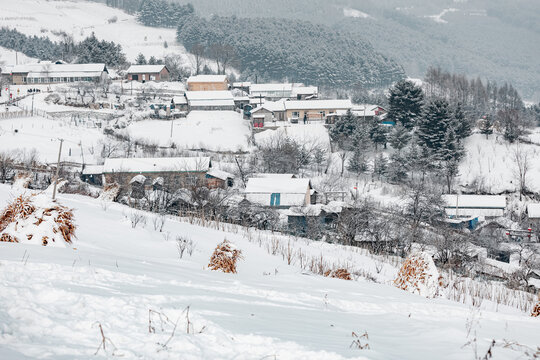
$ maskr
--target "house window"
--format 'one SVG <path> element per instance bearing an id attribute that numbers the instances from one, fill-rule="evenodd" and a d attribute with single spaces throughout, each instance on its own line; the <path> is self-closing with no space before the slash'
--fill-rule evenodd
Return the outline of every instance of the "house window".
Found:
<path id="1" fill-rule="evenodd" d="M 292 117 L 295 118 L 299 118 L 300 114 L 299 111 L 293 111 L 292 113 Z"/>
<path id="2" fill-rule="evenodd" d="M 150 79 L 151 81 L 155 81 L 156 79 L 156 77 L 152 75 L 150 75 Z"/>

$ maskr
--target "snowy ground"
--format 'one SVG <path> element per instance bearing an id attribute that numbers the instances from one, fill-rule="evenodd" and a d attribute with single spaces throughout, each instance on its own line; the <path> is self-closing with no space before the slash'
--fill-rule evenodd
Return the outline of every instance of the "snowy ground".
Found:
<path id="1" fill-rule="evenodd" d="M 295 140 L 300 144 L 303 144 L 309 147 L 309 146 L 318 145 L 329 151 L 330 147 L 330 139 L 326 127 L 322 124 L 287 124 L 286 126 L 282 126 L 275 130 L 266 130 L 255 135 L 255 139 L 258 144 L 263 144 L 268 141 L 271 142 L 284 137 L 288 137 Z"/>
<path id="2" fill-rule="evenodd" d="M 35 150 L 37 153 L 38 161 L 48 163 L 57 161 L 59 143 L 58 139 L 61 138 L 65 139 L 62 154 L 62 161 L 70 161 L 82 163 L 83 157 L 81 150 L 81 145 L 84 150 L 84 160 L 88 163 L 92 163 L 95 158 L 101 151 L 100 142 L 107 138 L 100 129 L 95 128 L 93 122 L 81 123 L 77 126 L 69 121 L 53 120 L 40 117 L 28 118 L 6 119 L 0 121 L 0 151 L 16 151 L 28 155 Z"/>
<path id="3" fill-rule="evenodd" d="M 458 180 L 459 184 L 484 192 L 496 194 L 508 191 L 512 192 L 516 190 L 518 182 L 516 175 L 517 166 L 516 168 L 515 152 L 519 148 L 522 154 L 528 154 L 529 164 L 529 168 L 527 178 L 527 186 L 531 191 L 540 192 L 540 164 L 538 160 L 540 157 L 540 146 L 536 145 L 522 144 L 510 144 L 502 138 L 502 135 L 491 134 L 487 140 L 485 135 L 478 134 L 474 134 L 465 140 L 465 144 L 467 153 L 459 168 L 460 174 Z M 533 141 L 538 138 L 538 133 L 535 132 L 530 136 Z"/>
<path id="4" fill-rule="evenodd" d="M 0 68 L 2 68 L 2 65 L 13 64 L 23 64 L 32 63 L 36 61 L 36 59 L 27 56 L 19 52 L 17 53 L 13 50 L 2 47 L 0 47 Z"/>
<path id="5" fill-rule="evenodd" d="M 133 138 L 140 139 L 145 139 L 163 146 L 168 146 L 173 142 L 178 148 L 189 149 L 204 149 L 214 151 L 245 151 L 249 149 L 249 145 L 248 141 L 251 133 L 249 126 L 249 122 L 243 119 L 241 114 L 233 111 L 191 111 L 186 118 L 175 119 L 172 124 L 172 138 L 171 135 L 171 121 L 155 120 L 147 120 L 135 122 L 128 126 L 127 131 Z"/>
<path id="6" fill-rule="evenodd" d="M 80 1 L 19 0 L 15 1 L 1 0 L 1 6 L 0 21 L 3 26 L 14 28 L 21 32 L 29 35 L 46 36 L 54 40 L 60 39 L 52 32 L 63 31 L 73 36 L 75 40 L 79 41 L 94 33 L 100 39 L 120 43 L 129 61 L 134 61 L 137 54 L 142 53 L 147 57 L 154 56 L 159 58 L 172 53 L 180 55 L 183 61 L 189 63 L 189 59 L 184 48 L 175 42 L 175 29 L 169 29 L 145 27 L 137 23 L 134 16 L 125 13 L 118 9 L 111 8 L 99 3 Z M 113 24 L 107 21 L 114 17 L 118 19 Z M 164 48 L 164 41 L 168 44 L 168 48 Z"/>
<path id="7" fill-rule="evenodd" d="M 500 308 L 498 313 L 488 309 L 477 311 L 464 305 L 441 299 L 427 299 L 407 293 L 389 285 L 326 278 L 300 270 L 297 265 L 289 265 L 279 256 L 271 256 L 256 240 L 261 233 L 252 232 L 251 238 L 242 232 L 234 233 L 168 220 L 162 233 L 155 231 L 151 220 L 133 229 L 129 220 L 132 210 L 117 204 L 103 205 L 97 200 L 75 195 L 59 195 L 61 203 L 75 209 L 78 238 L 71 248 L 55 248 L 0 242 L 0 359 L 42 358 L 57 359 L 92 358 L 101 340 L 99 324 L 116 349 L 114 354 L 127 359 L 143 358 L 226 359 L 461 359 L 474 357 L 472 348 L 462 346 L 468 341 L 466 325 L 468 318 L 473 324 L 469 339 L 476 335 L 479 354 L 484 354 L 492 339 L 514 341 L 530 347 L 538 345 L 538 321 L 521 312 Z M 245 253 L 236 275 L 219 273 L 205 269 L 213 249 L 225 237 Z M 302 244 L 305 250 L 353 262 L 358 268 L 368 261 L 366 257 L 334 245 L 293 240 L 292 246 Z M 174 240 L 176 236 L 188 237 L 197 244 L 194 253 L 179 259 Z M 370 339 L 361 339 L 362 344 L 369 343 L 369 350 L 351 349 L 352 331 L 359 335 L 367 332 Z M 493 351 L 495 359 L 516 359 L 520 353 L 497 346 Z M 0 184 L 0 204 L 4 204 L 17 190 Z M 151 315 L 153 331 L 149 333 L 149 310 L 165 314 L 170 320 L 160 321 L 157 313 Z M 96 359 L 112 355 L 113 345 L 107 341 L 106 352 L 101 349 Z M 188 307 L 193 331 L 186 332 L 186 314 L 181 312 Z M 396 272 L 383 268 L 382 276 L 391 278 Z M 179 322 L 173 336 L 173 324 Z"/>

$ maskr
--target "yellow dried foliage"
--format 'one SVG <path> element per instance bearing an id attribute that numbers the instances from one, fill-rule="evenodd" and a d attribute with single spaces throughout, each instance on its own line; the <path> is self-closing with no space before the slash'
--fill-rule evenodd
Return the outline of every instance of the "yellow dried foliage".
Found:
<path id="1" fill-rule="evenodd" d="M 351 274 L 350 273 L 347 269 L 343 268 L 337 268 L 339 269 L 331 270 L 327 270 L 324 274 L 325 277 L 338 278 L 338 279 L 347 280 L 352 280 Z"/>
<path id="2" fill-rule="evenodd" d="M 217 245 L 211 257 L 210 262 L 208 266 L 211 270 L 220 270 L 226 273 L 237 273 L 236 264 L 238 260 L 243 259 L 241 250 L 234 249 L 232 245 L 229 241 L 225 239 L 224 241 Z"/>

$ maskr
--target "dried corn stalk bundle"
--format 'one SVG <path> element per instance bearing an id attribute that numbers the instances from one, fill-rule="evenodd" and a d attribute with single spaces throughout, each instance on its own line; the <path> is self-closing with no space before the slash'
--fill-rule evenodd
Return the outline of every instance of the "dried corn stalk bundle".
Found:
<path id="1" fill-rule="evenodd" d="M 327 270 L 324 274 L 325 277 L 337 278 L 339 279 L 348 280 L 352 280 L 351 274 L 348 270 L 343 268 L 338 268 L 340 269 L 331 270 Z"/>
<path id="2" fill-rule="evenodd" d="M 243 258 L 241 254 L 241 250 L 236 249 L 234 245 L 225 239 L 224 241 L 217 245 L 211 257 L 208 267 L 213 270 L 220 270 L 226 273 L 236 273 L 236 265 L 237 261 Z"/>
<path id="3" fill-rule="evenodd" d="M 420 253 L 412 254 L 406 259 L 398 273 L 397 277 L 394 281 L 395 286 L 401 289 L 427 297 L 433 297 L 437 295 L 439 287 L 439 273 L 430 255 L 422 252 Z"/>

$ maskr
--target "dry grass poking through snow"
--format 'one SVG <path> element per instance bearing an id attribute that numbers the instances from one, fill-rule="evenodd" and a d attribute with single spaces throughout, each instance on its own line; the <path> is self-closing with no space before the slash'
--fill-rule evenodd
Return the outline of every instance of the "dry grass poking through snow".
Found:
<path id="1" fill-rule="evenodd" d="M 210 262 L 208 266 L 211 270 L 220 270 L 226 273 L 237 273 L 236 266 L 237 261 L 243 258 L 241 250 L 236 249 L 232 243 L 225 239 L 224 241 L 217 245 L 211 257 Z"/>
<path id="2" fill-rule="evenodd" d="M 534 317 L 540 317 L 540 295 L 539 293 L 538 301 L 535 305 L 532 311 L 531 316 Z"/>
<path id="3" fill-rule="evenodd" d="M 71 243 L 75 235 L 75 231 L 76 227 L 73 221 L 73 214 L 72 210 L 50 200 L 44 195 L 31 195 L 29 196 L 21 195 L 16 198 L 1 212 L 0 219 L 0 241 L 33 243 L 44 245 L 64 245 L 63 243 Z"/>
<path id="4" fill-rule="evenodd" d="M 324 274 L 325 277 L 338 278 L 338 279 L 347 280 L 352 280 L 351 274 L 348 270 L 343 268 L 338 268 L 340 269 L 331 270 L 327 270 Z"/>

